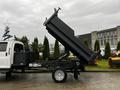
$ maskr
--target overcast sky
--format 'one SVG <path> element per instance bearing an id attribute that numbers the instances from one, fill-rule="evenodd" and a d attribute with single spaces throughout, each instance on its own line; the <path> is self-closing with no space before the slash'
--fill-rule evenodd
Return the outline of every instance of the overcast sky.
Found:
<path id="1" fill-rule="evenodd" d="M 6 24 L 8 24 L 9 25 L 11 30 L 11 34 L 20 37 L 24 35 L 26 35 L 30 40 L 31 43 L 35 37 L 38 37 L 40 43 L 41 42 L 42 43 L 45 35 L 50 39 L 50 43 L 54 43 L 54 39 L 47 33 L 47 31 L 43 25 L 44 20 L 45 22 L 45 17 L 49 17 L 53 12 L 53 8 L 57 7 L 61 7 L 62 10 L 59 13 L 59 17 L 71 27 L 74 29 L 76 35 L 78 35 L 91 32 L 93 31 L 105 29 L 114 27 L 120 25 L 120 0 L 0 0 L 0 36 L 2 35 Z"/>

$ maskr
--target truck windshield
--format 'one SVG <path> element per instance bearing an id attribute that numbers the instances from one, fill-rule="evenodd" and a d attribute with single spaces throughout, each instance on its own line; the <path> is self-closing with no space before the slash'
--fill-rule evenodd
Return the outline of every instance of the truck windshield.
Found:
<path id="1" fill-rule="evenodd" d="M 2 51 L 6 51 L 7 46 L 7 42 L 0 42 L 0 53 Z"/>

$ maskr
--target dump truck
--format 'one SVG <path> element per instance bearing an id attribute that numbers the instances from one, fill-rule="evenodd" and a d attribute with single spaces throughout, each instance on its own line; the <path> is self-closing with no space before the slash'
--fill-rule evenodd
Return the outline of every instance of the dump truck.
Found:
<path id="1" fill-rule="evenodd" d="M 67 50 L 71 51 L 78 59 L 73 60 L 69 60 L 65 59 L 69 56 L 68 52 L 65 53 L 61 56 L 55 60 L 50 60 L 44 61 L 46 60 L 41 61 L 39 66 L 41 66 L 38 68 L 45 68 L 52 73 L 52 78 L 55 82 L 60 83 L 65 82 L 67 78 L 67 74 L 69 73 L 73 73 L 74 78 L 77 79 L 78 79 L 78 75 L 79 75 L 81 71 L 85 71 L 85 65 L 87 65 L 91 60 L 95 60 L 95 59 L 97 56 L 98 52 L 94 52 L 90 49 L 88 48 L 84 45 L 82 43 L 74 34 L 74 32 L 72 28 L 71 28 L 66 24 L 59 18 L 58 17 L 58 12 L 60 9 L 60 7 L 57 11 L 55 8 L 55 11 L 53 15 L 48 19 L 46 19 L 45 23 L 44 21 L 44 25 L 50 34 L 55 38 L 62 44 L 67 48 Z M 30 61 L 32 54 L 29 53 L 31 52 L 26 52 L 24 49 L 24 44 L 18 41 L 1 41 L 0 44 L 0 72 L 5 73 L 6 73 L 6 78 L 8 78 L 15 69 L 22 69 L 23 71 L 29 68 Z"/>

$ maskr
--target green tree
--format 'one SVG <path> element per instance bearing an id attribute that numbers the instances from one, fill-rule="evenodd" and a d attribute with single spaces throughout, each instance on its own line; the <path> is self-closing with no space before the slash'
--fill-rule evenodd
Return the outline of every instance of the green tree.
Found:
<path id="1" fill-rule="evenodd" d="M 14 36 L 14 40 L 19 41 L 21 41 L 21 38 L 20 38 L 15 35 Z"/>
<path id="2" fill-rule="evenodd" d="M 59 43 L 58 40 L 55 40 L 54 51 L 54 59 L 58 58 L 60 55 Z"/>
<path id="3" fill-rule="evenodd" d="M 39 59 L 42 60 L 43 60 L 43 58 L 42 53 L 44 48 L 42 43 L 41 42 L 38 46 L 40 55 L 39 54 Z"/>
<path id="4" fill-rule="evenodd" d="M 10 32 L 9 28 L 10 30 L 9 26 L 7 26 L 5 27 L 5 31 L 3 35 L 4 36 L 2 36 L 4 41 L 12 37 L 14 37 L 8 33 Z"/>
<path id="5" fill-rule="evenodd" d="M 14 35 L 14 40 L 19 41 L 23 43 L 25 47 L 25 51 L 29 51 L 29 41 L 27 37 L 28 36 L 24 36 L 21 38 L 19 38 Z"/>
<path id="6" fill-rule="evenodd" d="M 28 51 L 29 51 L 29 41 L 27 37 L 25 36 L 23 36 L 20 40 L 24 45 L 25 46 L 25 50 Z"/>
<path id="7" fill-rule="evenodd" d="M 120 49 L 120 40 L 117 45 L 117 51 L 119 51 Z"/>
<path id="8" fill-rule="evenodd" d="M 87 46 L 89 49 L 88 41 L 86 39 L 84 42 L 85 46 Z"/>
<path id="9" fill-rule="evenodd" d="M 44 60 L 48 60 L 50 55 L 49 44 L 49 42 L 46 36 L 44 39 L 43 48 L 44 46 L 43 53 L 43 58 Z"/>
<path id="10" fill-rule="evenodd" d="M 39 50 L 39 52 L 43 52 L 43 50 L 44 48 L 42 43 L 41 42 L 38 46 Z"/>
<path id="11" fill-rule="evenodd" d="M 94 46 L 94 51 L 99 51 L 100 49 L 100 45 L 98 40 L 96 40 Z"/>
<path id="12" fill-rule="evenodd" d="M 107 42 L 105 46 L 105 59 L 108 59 L 111 55 L 111 51 L 109 42 Z"/>
<path id="13" fill-rule="evenodd" d="M 36 38 L 38 37 L 34 38 L 34 43 L 33 41 L 31 47 L 32 45 L 32 49 L 34 54 L 34 60 L 39 60 L 39 49 L 38 38 Z"/>

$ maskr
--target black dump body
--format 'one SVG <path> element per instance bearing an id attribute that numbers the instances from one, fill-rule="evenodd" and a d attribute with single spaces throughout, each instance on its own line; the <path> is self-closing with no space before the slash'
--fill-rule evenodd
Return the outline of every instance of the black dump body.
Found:
<path id="1" fill-rule="evenodd" d="M 19 66 L 17 67 L 22 66 L 28 66 L 28 64 L 34 62 L 35 61 L 33 57 L 34 53 L 33 55 L 33 52 L 25 51 L 27 52 L 15 52 L 14 55 L 14 61 L 12 66 L 14 67 L 15 66 Z"/>
<path id="2" fill-rule="evenodd" d="M 25 60 L 29 60 L 26 58 L 28 57 L 26 53 L 22 52 L 18 52 L 14 53 L 14 65 L 18 66 L 22 64 L 25 65 L 27 64 L 27 61 Z"/>
<path id="3" fill-rule="evenodd" d="M 55 11 L 55 12 L 49 19 L 45 21 L 44 26 L 45 24 L 46 28 L 50 34 L 60 42 L 66 47 L 75 55 L 80 59 L 80 63 L 85 64 L 89 64 L 87 63 L 91 60 L 94 60 L 96 58 L 97 54 L 92 51 L 81 43 L 81 42 L 78 38 L 74 36 L 74 31 L 66 24 L 60 19 L 59 19 L 57 15 L 58 13 L 58 11 Z"/>

